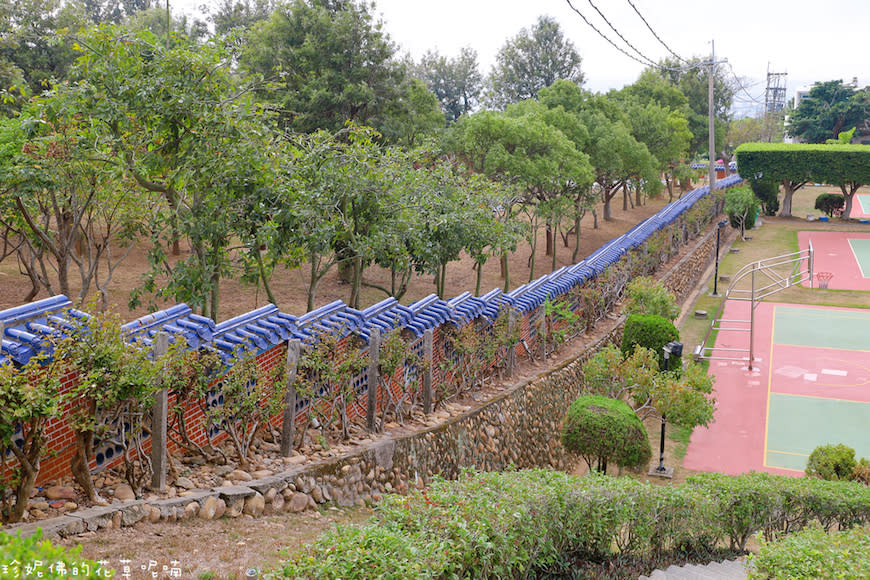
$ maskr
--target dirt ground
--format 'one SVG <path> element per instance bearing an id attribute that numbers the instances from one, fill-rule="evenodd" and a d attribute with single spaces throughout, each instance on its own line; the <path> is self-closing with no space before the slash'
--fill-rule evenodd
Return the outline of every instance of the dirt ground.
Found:
<path id="1" fill-rule="evenodd" d="M 642 220 L 654 214 L 667 203 L 666 195 L 624 212 L 621 195 L 612 200 L 612 221 L 606 222 L 602 218 L 601 204 L 598 203 L 599 227 L 594 229 L 591 211 L 584 219 L 581 226 L 580 255 L 585 257 L 611 239 L 620 235 Z M 144 243 L 135 248 L 114 274 L 110 289 L 110 302 L 114 310 L 126 321 L 148 313 L 147 302 L 132 312 L 128 307 L 130 291 L 140 285 L 142 276 L 149 267 Z M 280 309 L 284 312 L 298 316 L 306 312 L 307 266 L 290 271 L 283 269 L 275 272 L 271 284 Z M 221 284 L 220 321 L 248 312 L 266 304 L 267 298 L 262 288 L 242 285 L 239 281 L 226 279 Z M 20 305 L 30 286 L 28 279 L 19 272 L 19 267 L 14 258 L 7 258 L 0 266 L 0 310 Z M 473 291 L 477 274 L 472 268 L 473 262 L 468 256 L 447 266 L 446 298 L 453 297 L 465 291 Z M 340 299 L 348 301 L 351 287 L 339 280 L 334 268 L 319 284 L 315 307 Z M 530 245 L 520 241 L 517 251 L 511 255 L 509 269 L 513 288 L 529 281 L 529 267 Z M 415 276 L 402 302 L 407 304 L 436 292 L 431 276 Z M 482 292 L 503 287 L 498 260 L 492 257 L 483 267 Z M 551 272 L 552 256 L 546 256 L 543 230 L 537 244 L 535 278 Z M 565 248 L 560 235 L 557 245 L 556 268 L 572 264 L 571 260 L 575 239 L 572 234 Z M 388 270 L 373 266 L 366 270 L 364 279 L 367 283 L 390 287 L 390 274 Z M 387 297 L 383 292 L 370 287 L 363 287 L 361 307 L 377 303 Z M 156 309 L 172 306 L 175 302 L 155 302 Z M 48 294 L 43 290 L 36 299 L 46 298 Z M 70 273 L 74 284 L 78 275 L 75 271 Z M 93 288 L 85 302 L 96 294 Z M 78 285 L 72 288 L 78 293 Z"/>
<path id="2" fill-rule="evenodd" d="M 84 556 L 105 561 L 119 571 L 126 560 L 134 571 L 131 578 L 146 577 L 140 568 L 154 562 L 161 566 L 176 562 L 183 568 L 183 578 L 241 578 L 250 569 L 268 570 L 278 568 L 286 553 L 312 541 L 325 530 L 337 525 L 363 523 L 373 515 L 370 508 L 321 507 L 320 511 L 266 516 L 256 520 L 246 517 L 213 521 L 195 520 L 169 524 L 140 523 L 131 528 L 107 530 L 64 539 L 59 542 L 66 547 L 82 545 Z M 581 240 L 588 243 L 589 252 L 634 225 L 634 219 L 642 219 L 664 204 L 654 203 L 629 213 L 615 212 L 616 220 L 596 230 L 585 231 Z M 593 336 L 586 340 L 573 342 L 544 363 L 527 361 L 521 365 L 512 383 L 524 381 L 577 354 L 585 348 L 585 343 L 597 337 Z M 645 473 L 637 476 L 659 484 L 684 481 L 686 475 L 675 455 L 678 443 L 669 438 L 666 443 L 666 466 L 676 466 L 675 479 L 648 478 Z M 659 422 L 649 420 L 647 426 L 653 450 L 658 450 Z M 485 393 L 475 393 L 473 399 L 461 403 L 473 406 L 485 403 L 488 398 Z M 521 250 L 514 258 L 514 264 L 524 266 L 529 254 Z M 421 297 L 429 291 L 427 280 L 417 280 Z M 579 476 L 586 472 L 585 464 L 580 463 L 573 472 Z M 497 284 L 498 271 L 495 263 L 489 278 Z M 492 384 L 488 389 L 499 390 L 508 385 Z M 560 253 L 569 258 L 569 250 L 559 247 Z M 333 279 L 329 286 L 344 291 Z M 453 279 L 453 288 L 458 292 L 461 286 Z M 239 297 L 238 304 L 252 304 Z M 190 540 L 198 538 L 208 538 L 205 542 Z M 413 425 L 407 425 L 403 430 L 413 429 Z"/>

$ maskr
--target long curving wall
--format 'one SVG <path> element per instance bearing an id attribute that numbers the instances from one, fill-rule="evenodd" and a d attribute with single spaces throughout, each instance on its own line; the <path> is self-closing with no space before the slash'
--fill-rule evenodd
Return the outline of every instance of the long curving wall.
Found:
<path id="1" fill-rule="evenodd" d="M 562 268 L 505 294 L 497 289 L 476 298 L 467 292 L 445 301 L 433 295 L 404 307 L 392 297 L 363 310 L 354 310 L 339 300 L 298 317 L 269 305 L 220 323 L 195 314 L 183 303 L 124 324 L 129 342 L 150 349 L 158 332 L 165 332 L 191 349 L 213 349 L 228 361 L 242 350 L 256 355 L 262 368 L 285 363 L 288 341 L 295 339 L 312 348 L 324 336 L 341 337 L 336 347 L 344 352 L 356 348 L 370 357 L 369 344 L 374 328 L 382 335 L 398 330 L 405 339 L 410 358 L 377 386 L 379 407 L 401 398 L 419 403 L 424 384 L 424 366 L 436 387 L 457 380 L 457 375 L 467 371 L 470 361 L 462 360 L 455 347 L 457 330 L 474 323 L 478 334 L 492 333 L 498 320 L 510 312 L 518 333 L 518 341 L 476 363 L 487 372 L 503 372 L 511 350 L 516 357 L 538 356 L 549 347 L 546 325 L 565 326 L 545 312 L 547 302 L 563 300 L 573 311 L 583 315 L 582 289 L 592 289 L 600 299 L 592 321 L 610 314 L 628 280 L 635 276 L 652 274 L 663 263 L 699 237 L 722 211 L 721 196 L 711 196 L 707 186 L 690 192 L 573 266 Z M 65 296 L 57 296 L 0 312 L 0 364 L 22 365 L 48 348 L 51 335 L 72 331 L 76 321 L 90 316 L 74 308 Z M 69 462 L 74 450 L 73 433 L 64 418 L 51 421 L 47 437 L 50 454 L 43 461 L 38 482 L 51 481 L 70 474 Z M 202 409 L 221 403 L 219 382 L 207 400 L 185 408 L 185 420 L 192 438 L 199 443 L 221 441 L 227 434 L 217 429 L 207 430 Z M 708 234 L 692 253 L 686 266 L 689 276 L 671 275 L 665 282 L 680 296 L 692 283 L 692 272 L 711 259 L 711 239 Z M 97 471 L 119 464 L 123 450 L 119 434 L 98 440 L 91 469 Z M 367 369 L 353 379 L 353 390 L 359 397 L 347 406 L 350 418 L 366 416 Z M 324 385 L 317 400 L 298 399 L 295 416 L 298 423 L 307 422 L 310 405 L 332 405 L 331 385 Z M 741 182 L 738 175 L 717 182 L 716 189 L 731 187 Z M 418 448 L 413 454 L 444 454 L 438 449 Z M 72 374 L 65 379 L 63 389 L 71 388 L 78 378 Z M 424 472 L 441 471 L 432 465 Z M 277 425 L 282 417 L 275 416 L 272 422 Z M 523 437 L 535 437 L 534 429 Z"/>

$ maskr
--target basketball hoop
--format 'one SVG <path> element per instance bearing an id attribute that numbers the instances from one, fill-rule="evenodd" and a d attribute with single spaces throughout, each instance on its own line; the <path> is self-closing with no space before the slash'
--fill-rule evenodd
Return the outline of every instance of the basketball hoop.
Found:
<path id="1" fill-rule="evenodd" d="M 818 288 L 823 289 L 827 289 L 829 286 L 829 282 L 833 277 L 833 273 L 829 272 L 817 272 L 816 276 L 818 283 Z"/>

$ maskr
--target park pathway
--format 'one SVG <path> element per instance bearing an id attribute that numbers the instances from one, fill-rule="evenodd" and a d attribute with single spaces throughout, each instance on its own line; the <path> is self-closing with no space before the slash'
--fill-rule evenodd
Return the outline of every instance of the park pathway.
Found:
<path id="1" fill-rule="evenodd" d="M 728 560 L 721 562 L 715 562 L 705 565 L 696 565 L 688 564 L 680 567 L 671 566 L 664 570 L 655 570 L 648 576 L 641 576 L 638 580 L 741 580 L 747 578 L 747 571 L 742 558 L 734 560 Z"/>

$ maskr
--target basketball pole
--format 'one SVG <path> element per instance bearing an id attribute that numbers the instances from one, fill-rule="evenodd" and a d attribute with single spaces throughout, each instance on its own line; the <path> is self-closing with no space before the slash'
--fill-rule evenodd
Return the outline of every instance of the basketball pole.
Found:
<path id="1" fill-rule="evenodd" d="M 756 273 L 758 269 L 758 263 L 756 262 L 752 272 L 751 281 L 752 285 L 751 294 L 750 330 L 749 360 L 748 368 L 751 372 L 753 370 L 754 352 L 754 329 L 756 302 Z"/>

